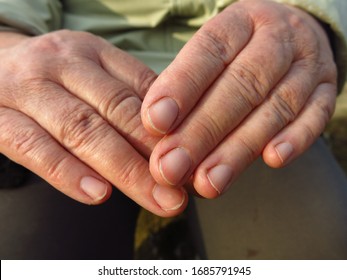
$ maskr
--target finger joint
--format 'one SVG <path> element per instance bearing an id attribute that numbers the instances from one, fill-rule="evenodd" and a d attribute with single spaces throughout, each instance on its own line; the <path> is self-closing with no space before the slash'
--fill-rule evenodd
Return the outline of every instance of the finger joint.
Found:
<path id="1" fill-rule="evenodd" d="M 107 122 L 104 120 L 92 109 L 80 108 L 77 106 L 76 110 L 73 110 L 63 118 L 59 135 L 59 138 L 65 147 L 72 151 L 91 149 L 93 149 L 93 145 L 98 146 L 97 140 L 101 140 L 104 136 L 103 135 L 105 132 L 105 127 L 107 126 Z"/>

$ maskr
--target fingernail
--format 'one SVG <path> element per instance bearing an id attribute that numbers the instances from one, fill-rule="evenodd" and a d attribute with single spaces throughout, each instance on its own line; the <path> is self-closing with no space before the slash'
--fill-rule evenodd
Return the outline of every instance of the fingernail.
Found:
<path id="1" fill-rule="evenodd" d="M 167 211 L 171 211 L 179 209 L 183 204 L 185 200 L 185 195 L 182 189 L 180 188 L 175 188 L 165 187 L 160 185 L 156 185 L 153 189 L 152 193 L 154 199 L 163 210 Z"/>
<path id="2" fill-rule="evenodd" d="M 159 162 L 159 169 L 161 174 L 163 178 L 168 184 L 173 185 L 177 185 L 183 178 L 189 170 L 191 166 L 191 161 L 190 157 L 186 151 L 182 148 L 175 148 L 162 157 Z"/>
<path id="3" fill-rule="evenodd" d="M 151 123 L 152 128 L 159 132 L 159 133 L 164 134 L 170 129 L 178 116 L 179 110 L 177 103 L 173 99 L 168 97 L 164 97 L 152 105 L 148 110 L 148 118 L 150 125 Z"/>
<path id="4" fill-rule="evenodd" d="M 93 177 L 84 177 L 81 179 L 80 186 L 83 191 L 95 201 L 98 201 L 102 199 L 106 196 L 108 187 L 106 184 L 100 181 Z"/>
<path id="5" fill-rule="evenodd" d="M 233 173 L 231 168 L 227 165 L 217 165 L 209 170 L 207 176 L 213 188 L 220 194 L 224 193 L 228 189 L 230 185 L 230 181 L 232 180 Z"/>
<path id="6" fill-rule="evenodd" d="M 284 142 L 275 146 L 275 149 L 278 155 L 282 162 L 283 163 L 285 163 L 292 154 L 294 152 L 294 148 L 293 147 L 290 143 L 286 142 Z"/>

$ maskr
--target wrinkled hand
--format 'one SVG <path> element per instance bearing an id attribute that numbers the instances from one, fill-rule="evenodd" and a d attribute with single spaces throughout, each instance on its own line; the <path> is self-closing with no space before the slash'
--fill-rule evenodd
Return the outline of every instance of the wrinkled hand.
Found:
<path id="1" fill-rule="evenodd" d="M 296 8 L 268 1 L 246 0 L 233 4 L 203 26 L 186 45 L 173 62 L 159 77 L 153 84 L 144 100 L 142 110 L 142 120 L 147 130 L 153 134 L 160 135 L 168 134 L 156 146 L 150 158 L 150 171 L 160 185 L 181 185 L 191 178 L 196 191 L 202 196 L 212 198 L 224 192 L 239 175 L 248 166 L 261 154 L 268 165 L 274 167 L 282 167 L 304 152 L 322 132 L 334 109 L 336 90 L 336 69 L 328 39 L 320 24 L 308 14 Z"/>
<path id="2" fill-rule="evenodd" d="M 187 201 L 185 191 L 181 189 L 170 189 L 157 186 L 150 173 L 147 160 L 158 138 L 149 136 L 142 126 L 140 112 L 143 97 L 156 76 L 150 69 L 129 55 L 96 36 L 86 33 L 67 31 L 60 31 L 33 38 L 21 38 L 20 42 L 0 49 L 1 66 L 0 73 L 0 152 L 4 154 L 38 174 L 56 188 L 72 198 L 87 204 L 98 204 L 103 202 L 110 196 L 112 189 L 110 183 L 114 184 L 123 192 L 139 204 L 158 215 L 165 216 L 175 215 L 184 209 Z"/>

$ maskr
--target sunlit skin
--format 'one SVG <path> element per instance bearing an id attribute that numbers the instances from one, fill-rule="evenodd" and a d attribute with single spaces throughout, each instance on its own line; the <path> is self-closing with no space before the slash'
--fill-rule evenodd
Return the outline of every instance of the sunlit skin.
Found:
<path id="1" fill-rule="evenodd" d="M 109 198 L 113 185 L 137 203 L 153 213 L 162 216 L 175 216 L 184 210 L 188 201 L 186 188 L 182 187 L 191 179 L 190 190 L 208 198 L 216 197 L 224 192 L 246 167 L 262 154 L 267 164 L 273 167 L 282 167 L 305 151 L 322 132 L 333 111 L 336 95 L 336 71 L 332 53 L 326 34 L 317 21 L 301 10 L 267 1 L 242 1 L 230 6 L 203 26 L 184 47 L 177 57 L 159 77 L 143 63 L 100 38 L 89 33 L 70 31 L 58 31 L 35 37 L 9 32 L 0 33 L 0 57 L 2 65 L 0 72 L 0 152 L 39 175 L 57 189 L 72 198 L 86 204 L 101 204 Z M 168 100 L 156 108 L 151 106 L 158 100 Z M 167 120 L 160 114 L 163 110 L 170 113 Z M 162 158 L 172 150 L 171 156 Z"/>
<path id="2" fill-rule="evenodd" d="M 309 15 L 299 9 L 268 1 L 245 0 L 232 5 L 202 27 L 186 45 L 171 64 L 153 84 L 144 100 L 142 108 L 142 119 L 147 130 L 154 135 L 166 135 L 156 146 L 150 158 L 150 170 L 157 182 L 165 186 L 182 185 L 193 176 L 192 182 L 196 191 L 204 197 L 213 198 L 226 191 L 243 171 L 260 155 L 270 167 L 283 167 L 305 151 L 323 131 L 334 110 L 336 98 L 336 68 L 328 38 L 320 24 Z"/>

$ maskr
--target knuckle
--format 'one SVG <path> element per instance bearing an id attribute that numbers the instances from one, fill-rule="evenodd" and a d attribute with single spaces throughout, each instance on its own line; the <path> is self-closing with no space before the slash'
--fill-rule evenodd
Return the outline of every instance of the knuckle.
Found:
<path id="1" fill-rule="evenodd" d="M 12 146 L 17 154 L 24 156 L 31 152 L 32 151 L 37 148 L 37 143 L 41 137 L 37 137 L 35 132 L 34 130 L 29 128 L 24 131 L 20 131 L 15 134 L 13 138 Z"/>
<path id="2" fill-rule="evenodd" d="M 69 30 L 59 30 L 35 37 L 31 39 L 24 50 L 25 60 L 30 66 L 35 67 L 36 70 L 42 70 L 38 72 L 48 75 L 50 71 L 61 74 L 61 71 L 68 65 L 78 62 L 86 57 L 93 57 L 94 53 L 93 48 L 97 41 L 95 36 L 86 32 L 73 31 Z M 84 44 L 82 43 L 89 42 L 89 45 Z M 23 67 L 24 71 L 27 67 Z"/>
<path id="3" fill-rule="evenodd" d="M 296 117 L 301 108 L 300 104 L 302 103 L 297 101 L 299 100 L 296 100 L 297 94 L 296 94 L 289 88 L 279 94 L 274 94 L 270 99 L 271 109 L 277 118 L 280 122 L 282 127 L 283 127 L 290 122 L 292 122 Z"/>
<path id="4" fill-rule="evenodd" d="M 241 10 L 234 8 L 228 10 L 228 12 L 222 13 L 217 17 L 215 17 L 208 22 L 199 29 L 195 36 L 199 43 L 199 47 L 206 51 L 209 57 L 215 60 L 218 65 L 226 66 L 230 64 L 239 51 L 241 47 L 245 45 L 252 35 L 254 31 L 254 23 L 250 15 L 247 10 L 241 9 Z M 239 18 L 237 28 L 231 23 Z"/>
<path id="5" fill-rule="evenodd" d="M 217 65 L 223 65 L 223 68 L 230 63 L 231 57 L 228 43 L 227 43 L 225 35 L 220 29 L 218 33 L 215 29 L 205 27 L 200 30 L 196 35 L 196 39 L 200 42 L 200 47 L 204 49 L 208 56 L 213 58 L 213 61 L 217 61 Z"/>
<path id="6" fill-rule="evenodd" d="M 126 133 L 127 134 L 131 133 L 133 126 L 134 119 L 137 122 L 140 119 L 141 101 L 131 90 L 126 87 L 119 89 L 115 92 L 110 93 L 105 95 L 105 98 L 101 102 L 99 107 L 103 112 L 103 114 L 118 131 L 122 134 Z"/>
<path id="7" fill-rule="evenodd" d="M 143 184 L 143 180 L 139 180 L 139 178 L 144 178 L 144 170 L 142 165 L 142 161 L 137 158 L 133 157 L 129 157 L 128 156 L 127 161 L 123 161 L 120 169 L 118 174 L 120 175 L 116 178 L 118 178 L 119 184 L 121 184 L 122 190 L 126 190 L 128 193 L 132 191 L 131 190 L 137 186 L 137 182 L 142 182 Z"/>
<path id="8" fill-rule="evenodd" d="M 130 105 L 134 105 L 133 102 L 138 99 L 135 95 L 129 88 L 124 86 L 120 88 L 115 89 L 114 87 L 109 87 L 100 90 L 105 93 L 99 104 L 99 107 L 103 115 L 108 119 L 113 120 L 111 119 L 123 120 L 124 116 L 127 112 L 126 109 L 131 109 Z M 126 107 L 129 106 L 129 108 Z"/>
<path id="9" fill-rule="evenodd" d="M 1 129 L 5 140 L 5 145 L 9 147 L 13 151 L 17 158 L 32 158 L 30 159 L 40 160 L 38 155 L 39 155 L 41 150 L 45 147 L 50 140 L 48 135 L 42 132 L 39 132 L 35 127 L 31 126 L 19 127 L 21 126 L 11 126 L 13 127 L 8 127 L 4 129 Z"/>
<path id="10" fill-rule="evenodd" d="M 216 146 L 225 136 L 228 132 L 226 128 L 221 124 L 223 123 L 210 116 L 207 113 L 205 116 L 195 119 L 194 123 L 191 124 L 187 131 L 194 131 L 194 138 L 200 139 L 196 144 L 200 146 L 203 151 L 208 151 L 212 148 Z M 190 135 L 184 136 L 183 134 L 182 139 L 187 138 L 187 139 L 191 138 Z"/>
<path id="11" fill-rule="evenodd" d="M 33 128 L 29 126 L 23 127 L 18 126 L 12 119 L 9 115 L 6 109 L 1 107 L 0 112 L 0 124 L 1 136 L 0 140 L 1 145 L 6 146 L 4 147 L 9 147 L 16 152 L 22 151 L 22 146 L 24 155 L 27 149 L 23 147 L 28 145 L 29 142 L 29 146 L 32 146 L 31 142 L 36 134 L 36 132 Z"/>
<path id="12" fill-rule="evenodd" d="M 308 146 L 313 143 L 318 136 L 323 132 L 334 112 L 335 106 L 335 102 L 332 102 L 329 96 L 328 97 L 329 93 L 325 93 L 319 98 L 309 100 L 306 106 L 314 109 L 315 113 L 315 122 L 313 123 L 308 120 L 302 123 L 302 128 L 304 132 L 304 146 Z"/>
<path id="13" fill-rule="evenodd" d="M 79 106 L 62 117 L 60 127 L 59 136 L 58 136 L 62 143 L 65 147 L 71 150 L 85 150 L 90 148 L 93 149 L 93 145 L 97 145 L 97 141 L 101 139 L 105 132 L 105 128 L 107 125 L 106 121 L 101 118 L 93 109 L 88 109 L 81 105 L 81 109 Z"/>
<path id="14" fill-rule="evenodd" d="M 196 73 L 193 71 L 182 71 L 182 70 L 178 68 L 176 69 L 175 70 L 175 80 L 178 81 L 188 81 L 184 83 L 187 88 L 188 88 L 189 96 L 186 100 L 188 102 L 193 102 L 200 98 L 202 94 L 201 85 L 196 77 Z M 208 80 L 208 77 L 202 73 L 200 73 L 204 81 Z M 180 105 L 184 107 L 185 103 Z M 180 99 L 175 101 L 180 102 Z"/>
<path id="15" fill-rule="evenodd" d="M 28 52 L 36 53 L 38 55 L 42 58 L 38 61 L 43 61 L 46 56 L 49 57 L 45 61 L 46 63 L 50 62 L 47 60 L 52 58 L 57 57 L 61 58 L 65 55 L 68 55 L 68 52 L 72 51 L 73 49 L 71 42 L 65 39 L 69 36 L 70 38 L 72 31 L 64 30 L 48 33 L 34 38 L 28 46 Z"/>
<path id="16" fill-rule="evenodd" d="M 321 117 L 316 119 L 318 119 L 322 120 L 322 127 L 325 127 L 333 115 L 335 110 L 336 102 L 335 103 L 335 98 L 331 98 L 331 92 L 327 91 L 322 94 L 317 98 L 316 98 L 309 100 L 307 106 L 314 106 L 317 110 L 317 116 Z M 332 87 L 336 89 L 336 86 Z"/>
<path id="17" fill-rule="evenodd" d="M 252 141 L 251 138 L 244 135 L 237 135 L 236 133 L 234 140 L 237 145 L 241 147 L 243 156 L 242 160 L 246 165 L 247 166 L 251 164 L 260 154 L 263 147 L 260 147 L 258 143 L 256 141 Z"/>
<path id="18" fill-rule="evenodd" d="M 39 149 L 41 146 L 43 141 L 44 143 L 47 138 L 42 134 L 37 134 L 37 131 L 35 129 L 28 127 L 30 128 L 17 132 L 13 140 L 12 146 L 18 155 L 25 156 L 29 154 L 33 154 L 35 150 Z"/>
<path id="19" fill-rule="evenodd" d="M 242 99 L 243 103 L 245 103 L 250 109 L 254 108 L 260 104 L 264 99 L 268 93 L 268 89 L 266 87 L 267 82 L 262 82 L 251 65 L 246 65 L 238 63 L 235 63 L 232 68 L 230 72 L 231 80 L 236 82 L 232 82 L 232 85 L 236 87 L 239 94 L 238 97 Z"/>
<path id="20" fill-rule="evenodd" d="M 66 29 L 62 29 L 35 37 L 32 41 L 32 48 L 40 50 L 44 52 L 48 52 L 53 53 L 64 51 L 66 49 L 73 50 L 76 46 L 74 43 L 81 40 L 88 41 L 92 41 L 96 38 L 100 38 L 95 36 L 90 33 L 81 31 L 74 31 Z"/>
<path id="21" fill-rule="evenodd" d="M 59 185 L 65 179 L 66 179 L 67 170 L 69 170 L 70 166 L 70 162 L 68 157 L 66 157 L 62 158 L 57 155 L 55 156 L 51 155 L 50 160 L 47 160 L 46 165 L 46 179 L 48 179 L 51 183 L 55 185 Z"/>
<path id="22" fill-rule="evenodd" d="M 320 114 L 323 116 L 324 123 L 324 127 L 327 124 L 332 117 L 334 113 L 335 109 L 335 107 L 336 103 L 334 102 L 329 103 L 323 102 L 319 102 L 318 105 L 319 110 L 323 113 Z"/>
<path id="23" fill-rule="evenodd" d="M 24 58 L 19 62 L 12 59 L 11 66 L 8 70 L 16 81 L 15 85 L 18 87 L 29 86 L 36 81 L 48 81 L 54 79 L 56 74 L 60 74 L 60 71 L 65 67 L 67 63 L 71 63 L 72 56 L 70 54 L 74 51 L 73 44 L 64 39 L 60 31 L 58 32 L 52 32 L 51 34 L 47 34 L 32 38 L 26 42 L 25 47 L 17 48 L 18 57 Z"/>
<path id="24" fill-rule="evenodd" d="M 122 102 L 123 104 L 119 108 L 118 115 L 121 116 L 118 120 L 119 120 L 117 126 L 119 133 L 123 136 L 127 138 L 127 139 L 132 138 L 136 139 L 137 137 L 136 133 L 139 129 L 139 131 L 143 128 L 141 119 L 140 115 L 141 105 L 140 101 L 136 98 L 134 97 L 130 97 L 128 98 Z"/>
<path id="25" fill-rule="evenodd" d="M 312 126 L 306 123 L 303 123 L 302 126 L 304 132 L 304 136 L 306 136 L 302 138 L 303 140 L 303 146 L 308 146 L 312 143 L 313 143 L 315 139 L 316 139 L 318 135 L 316 134 L 312 128 Z"/>
<path id="26" fill-rule="evenodd" d="M 34 39 L 30 47 L 35 49 L 39 51 L 40 52 L 55 52 L 60 51 L 61 47 L 61 39 L 63 32 L 53 32 L 55 33 L 50 33 L 37 37 L 35 41 Z"/>

